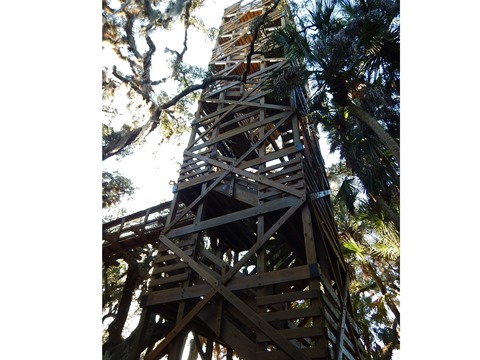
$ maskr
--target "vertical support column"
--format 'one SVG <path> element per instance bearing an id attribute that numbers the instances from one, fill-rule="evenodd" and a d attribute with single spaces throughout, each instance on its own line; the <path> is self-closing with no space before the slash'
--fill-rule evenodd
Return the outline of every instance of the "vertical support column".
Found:
<path id="1" fill-rule="evenodd" d="M 266 246 L 263 246 L 257 253 L 257 273 L 259 274 L 263 273 L 267 271 Z M 261 240 L 264 234 L 265 230 L 265 219 L 264 215 L 257 216 L 257 241 Z M 259 148 L 259 157 L 265 156 L 266 151 L 266 146 L 264 142 Z M 266 290 L 263 286 L 257 289 L 256 295 L 257 297 L 266 295 Z M 265 111 L 262 107 L 259 113 L 259 121 L 263 121 L 265 117 Z M 263 126 L 259 128 L 259 138 L 263 137 L 265 133 L 265 127 Z M 261 344 L 257 344 L 257 351 L 262 351 L 266 350 L 266 346 Z M 256 311 L 260 313 L 266 312 L 265 306 L 260 306 Z M 260 100 L 260 104 L 265 104 L 265 99 L 263 96 Z M 263 70 L 265 66 L 265 62 L 261 62 L 261 69 Z M 265 165 L 261 164 L 259 168 L 259 171 L 265 168 Z M 262 205 L 264 201 L 259 200 L 257 204 Z"/>
<path id="2" fill-rule="evenodd" d="M 308 264 L 318 264 L 317 256 L 314 238 L 312 222 L 310 210 L 307 201 L 302 208 L 302 219 L 304 239 L 305 245 L 306 259 Z M 310 307 L 323 309 L 323 305 L 321 300 L 319 296 L 310 299 Z M 319 291 L 319 283 L 318 279 L 309 279 L 309 287 L 311 291 Z M 314 340 L 315 345 L 318 346 L 324 345 L 327 349 L 327 342 L 326 337 L 319 337 Z M 313 326 L 323 326 L 323 320 L 321 316 L 316 316 L 312 318 Z"/>
<path id="3" fill-rule="evenodd" d="M 185 343 L 189 331 L 184 331 L 184 333 L 177 336 L 172 342 L 169 346 L 169 359 L 176 360 L 181 360 Z M 205 208 L 205 198 L 199 204 L 196 213 L 195 217 L 194 224 L 200 223 L 204 216 Z M 177 315 L 176 320 L 176 324 L 181 322 L 185 315 L 185 311 L 186 301 L 180 301 L 178 305 Z M 202 239 L 202 234 L 203 233 L 199 232 L 191 235 L 196 237 L 194 245 L 193 244 L 194 250 L 192 256 L 194 259 L 198 251 L 199 245 Z M 183 281 L 182 286 L 186 287 L 190 285 L 191 278 L 193 271 L 190 267 L 185 270 L 189 275 L 187 280 Z M 202 192 L 204 192 L 208 184 L 204 183 L 202 185 Z"/>

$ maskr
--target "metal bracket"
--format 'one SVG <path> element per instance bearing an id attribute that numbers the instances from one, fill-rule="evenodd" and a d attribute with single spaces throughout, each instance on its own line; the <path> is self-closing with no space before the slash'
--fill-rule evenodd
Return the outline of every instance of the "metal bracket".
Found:
<path id="1" fill-rule="evenodd" d="M 327 196 L 331 194 L 331 190 L 325 190 L 315 193 L 311 193 L 310 195 L 310 199 L 313 200 L 321 198 Z"/>
<path id="2" fill-rule="evenodd" d="M 308 266 L 309 270 L 309 274 L 311 278 L 315 278 L 320 277 L 321 273 L 319 264 L 317 263 L 313 264 L 309 264 Z"/>

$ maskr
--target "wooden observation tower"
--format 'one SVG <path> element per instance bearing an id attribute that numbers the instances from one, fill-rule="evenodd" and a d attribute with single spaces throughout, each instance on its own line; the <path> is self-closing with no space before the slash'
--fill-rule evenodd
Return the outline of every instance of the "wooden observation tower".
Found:
<path id="1" fill-rule="evenodd" d="M 251 48 L 253 21 L 268 14 L 268 26 L 259 31 L 255 43 L 255 49 L 260 49 L 271 31 L 289 21 L 288 9 L 280 4 L 272 11 L 273 0 L 255 0 L 247 4 L 236 3 L 225 10 L 219 36 L 210 64 L 215 70 L 215 76 L 225 76 L 225 80 L 216 82 L 203 92 L 195 117 L 172 201 L 116 221 L 104 227 L 104 259 L 113 258 L 132 247 L 148 242 L 157 244 L 158 252 L 149 284 L 149 290 L 142 300 L 142 324 L 150 316 L 158 315 L 171 324 L 163 339 L 147 353 L 145 359 L 159 359 L 180 360 L 188 332 L 207 339 L 207 349 L 201 358 L 211 358 L 213 343 L 226 347 L 227 359 L 361 359 L 363 352 L 349 299 L 347 270 L 343 259 L 329 196 L 330 191 L 316 137 L 301 109 L 303 93 L 295 90 L 288 98 L 279 102 L 266 84 L 271 77 L 289 68 L 280 49 L 266 53 L 252 55 Z M 230 75 L 245 76 L 246 81 L 236 80 Z M 128 221 L 138 224 L 128 228 Z M 158 214 L 154 220 L 150 220 L 152 213 Z"/>

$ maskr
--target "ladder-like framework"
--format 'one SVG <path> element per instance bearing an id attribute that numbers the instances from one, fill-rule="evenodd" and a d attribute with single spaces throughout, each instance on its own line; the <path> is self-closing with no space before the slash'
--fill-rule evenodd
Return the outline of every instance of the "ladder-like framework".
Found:
<path id="1" fill-rule="evenodd" d="M 279 73 L 289 67 L 277 50 L 252 56 L 246 81 L 219 81 L 203 92 L 195 118 L 192 123 L 192 131 L 169 210 L 160 206 L 110 225 L 109 243 L 104 246 L 106 259 L 127 250 L 139 241 L 158 242 L 158 251 L 149 285 L 149 290 L 142 302 L 144 324 L 149 316 L 158 315 L 174 324 L 161 342 L 147 353 L 145 359 L 159 359 L 168 354 L 168 359 L 180 359 L 185 339 L 189 332 L 207 339 L 206 357 L 211 356 L 212 343 L 217 343 L 227 349 L 227 358 L 256 359 L 361 359 L 363 351 L 353 316 L 348 290 L 348 278 L 340 247 L 329 196 L 330 191 L 315 133 L 308 127 L 307 120 L 296 107 L 304 94 L 296 90 L 286 101 L 277 100 L 267 83 L 273 73 Z M 256 0 L 244 6 L 238 2 L 225 10 L 219 37 L 210 62 L 217 75 L 244 75 L 252 36 L 252 21 L 268 12 L 274 2 L 270 0 Z M 280 5 L 268 13 L 268 27 L 263 28 L 255 42 L 255 49 L 261 48 L 269 33 L 288 20 L 288 8 Z M 120 236 L 124 223 L 136 220 L 128 235 Z M 151 212 L 161 214 L 152 221 L 148 220 Z"/>

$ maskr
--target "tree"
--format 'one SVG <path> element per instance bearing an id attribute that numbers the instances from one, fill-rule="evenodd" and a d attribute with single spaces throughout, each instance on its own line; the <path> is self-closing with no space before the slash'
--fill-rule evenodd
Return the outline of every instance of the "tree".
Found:
<path id="1" fill-rule="evenodd" d="M 393 350 L 399 347 L 400 314 L 399 309 L 399 237 L 400 227 L 399 212 L 400 196 L 399 113 L 400 91 L 399 62 L 399 2 L 394 0 L 319 0 L 312 6 L 306 1 L 291 7 L 297 23 L 275 32 L 272 42 L 281 43 L 290 62 L 290 69 L 278 74 L 271 84 L 284 87 L 284 91 L 277 94 L 284 96 L 294 89 L 308 84 L 311 91 L 308 100 L 308 115 L 327 132 L 332 151 L 339 151 L 342 164 L 327 170 L 332 183 L 337 182 L 338 191 L 335 198 L 335 213 L 346 258 L 351 268 L 351 293 L 367 351 L 373 358 L 386 359 L 391 358 Z"/>
<path id="2" fill-rule="evenodd" d="M 103 26 L 102 30 L 104 50 L 104 54 L 112 54 L 110 58 L 113 64 L 104 65 L 102 72 L 102 85 L 104 97 L 104 113 L 116 116 L 122 111 L 111 102 L 123 91 L 124 108 L 129 114 L 140 114 L 131 125 L 117 129 L 109 124 L 103 124 L 110 130 L 104 140 L 102 155 L 103 159 L 120 154 L 133 145 L 140 143 L 150 133 L 158 128 L 166 139 L 185 131 L 189 105 L 196 98 L 183 96 L 171 102 L 172 95 L 167 91 L 165 86 L 179 86 L 182 90 L 190 85 L 196 80 L 204 78 L 207 73 L 200 68 L 183 64 L 183 58 L 188 48 L 188 32 L 192 27 L 204 32 L 208 36 L 212 37 L 216 33 L 211 29 L 205 29 L 203 22 L 193 14 L 204 4 L 204 0 L 152 1 L 129 0 L 118 2 L 103 0 Z M 184 27 L 183 48 L 180 52 L 166 47 L 165 51 L 170 55 L 167 59 L 170 65 L 170 74 L 163 74 L 161 78 L 152 78 L 152 74 L 159 73 L 151 66 L 154 60 L 158 61 L 157 50 L 154 40 L 169 35 L 166 33 L 180 23 Z"/>
<path id="3" fill-rule="evenodd" d="M 135 189 L 132 182 L 127 178 L 123 176 L 117 172 L 112 172 L 104 171 L 102 174 L 102 208 L 106 208 L 114 206 L 120 204 L 121 198 L 127 195 L 132 196 Z"/>
<path id="4" fill-rule="evenodd" d="M 330 183 L 335 192 L 333 203 L 335 216 L 344 253 L 351 272 L 350 276 L 352 280 L 350 290 L 353 306 L 356 312 L 356 321 L 360 328 L 363 342 L 366 346 L 367 353 L 374 359 L 391 359 L 393 351 L 399 348 L 400 340 L 400 313 L 399 309 L 400 279 L 400 243 L 399 234 L 392 223 L 380 218 L 362 197 L 361 187 L 357 178 L 352 176 L 344 164 L 340 163 L 333 166 L 328 171 Z"/>
<path id="5" fill-rule="evenodd" d="M 282 44 L 294 70 L 290 72 L 289 81 L 284 84 L 286 88 L 309 85 L 311 92 L 309 99 L 310 118 L 327 132 L 332 151 L 339 151 L 341 158 L 345 160 L 347 165 L 361 181 L 373 209 L 381 216 L 387 216 L 400 231 L 399 213 L 400 169 L 399 140 L 399 93 L 400 89 L 399 68 L 399 2 L 394 0 L 357 0 L 331 1 L 317 0 L 312 8 L 307 4 L 292 7 L 297 24 L 288 26 L 276 32 L 272 41 Z"/>

